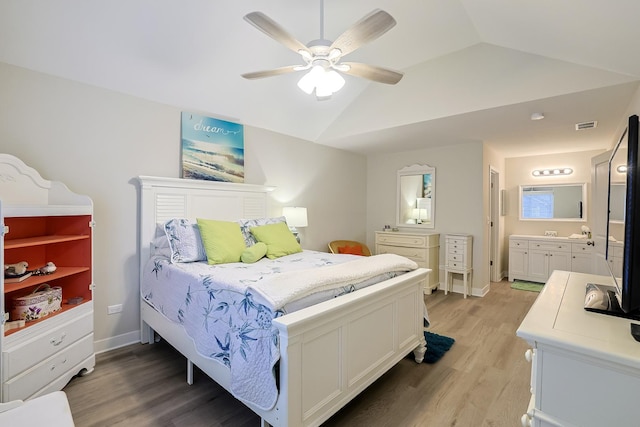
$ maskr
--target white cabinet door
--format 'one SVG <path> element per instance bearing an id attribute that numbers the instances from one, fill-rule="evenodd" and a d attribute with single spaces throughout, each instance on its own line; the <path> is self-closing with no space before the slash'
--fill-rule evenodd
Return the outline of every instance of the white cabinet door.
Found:
<path id="1" fill-rule="evenodd" d="M 528 275 L 528 249 L 511 248 L 509 252 L 509 280 L 512 281 L 516 278 L 522 278 Z"/>
<path id="2" fill-rule="evenodd" d="M 546 281 L 549 277 L 553 271 L 558 270 L 570 271 L 571 267 L 571 252 L 562 252 L 550 251 L 548 254 L 548 267 Z"/>
<path id="3" fill-rule="evenodd" d="M 593 254 L 573 254 L 571 261 L 571 271 L 589 274 L 595 274 L 594 263 L 594 258 Z"/>
<path id="4" fill-rule="evenodd" d="M 549 276 L 549 252 L 545 250 L 540 250 L 534 249 L 529 251 L 529 273 L 528 275 L 532 281 L 537 281 L 542 283 L 546 282 Z"/>

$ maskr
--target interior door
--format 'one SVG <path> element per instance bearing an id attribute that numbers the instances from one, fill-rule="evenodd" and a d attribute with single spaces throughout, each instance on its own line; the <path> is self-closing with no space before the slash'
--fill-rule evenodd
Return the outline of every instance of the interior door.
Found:
<path id="1" fill-rule="evenodd" d="M 593 273 L 600 275 L 609 275 L 605 254 L 607 237 L 608 201 L 608 162 L 611 155 L 611 150 L 592 158 L 591 179 L 592 185 L 591 206 L 593 222 L 592 223 L 592 238 L 594 242 L 594 258 Z"/>

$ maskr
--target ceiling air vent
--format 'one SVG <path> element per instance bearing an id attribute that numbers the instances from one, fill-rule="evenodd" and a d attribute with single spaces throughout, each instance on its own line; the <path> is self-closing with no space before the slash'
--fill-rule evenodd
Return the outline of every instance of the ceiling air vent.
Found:
<path id="1" fill-rule="evenodd" d="M 590 129 L 595 128 L 597 125 L 597 121 L 591 121 L 587 122 L 577 123 L 575 126 L 576 131 Z"/>

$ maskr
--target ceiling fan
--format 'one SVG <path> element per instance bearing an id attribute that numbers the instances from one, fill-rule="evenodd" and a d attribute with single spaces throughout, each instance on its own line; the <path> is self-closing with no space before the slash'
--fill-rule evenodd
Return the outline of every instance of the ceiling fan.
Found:
<path id="1" fill-rule="evenodd" d="M 312 41 L 305 45 L 299 41 L 273 20 L 261 12 L 252 12 L 244 16 L 245 20 L 272 38 L 291 50 L 301 55 L 304 64 L 242 74 L 245 79 L 256 79 L 289 73 L 297 71 L 312 70 L 299 81 L 298 86 L 310 95 L 315 90 L 317 99 L 326 99 L 343 86 L 344 80 L 337 72 L 363 78 L 380 83 L 395 84 L 401 80 L 403 73 L 376 66 L 352 62 L 341 62 L 342 58 L 365 44 L 375 40 L 393 27 L 396 23 L 395 19 L 385 11 L 377 9 L 368 14 L 343 33 L 334 42 L 324 39 L 323 17 L 324 13 L 324 0 L 320 1 L 320 39 Z"/>

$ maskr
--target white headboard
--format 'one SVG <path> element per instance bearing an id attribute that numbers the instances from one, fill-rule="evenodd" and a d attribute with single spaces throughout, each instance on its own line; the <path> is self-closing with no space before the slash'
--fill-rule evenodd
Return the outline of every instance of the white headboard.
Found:
<path id="1" fill-rule="evenodd" d="M 210 219 L 227 220 L 262 218 L 267 216 L 269 199 L 267 194 L 275 188 L 258 185 L 230 183 L 187 179 L 144 176 L 137 177 L 139 185 L 139 239 L 138 243 L 141 271 L 144 264 L 150 256 L 150 244 L 155 235 L 157 223 L 173 218 L 186 218 L 194 221 L 197 217 Z"/>

